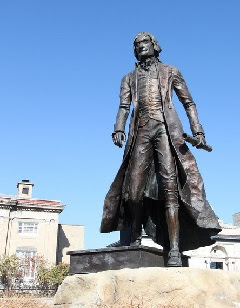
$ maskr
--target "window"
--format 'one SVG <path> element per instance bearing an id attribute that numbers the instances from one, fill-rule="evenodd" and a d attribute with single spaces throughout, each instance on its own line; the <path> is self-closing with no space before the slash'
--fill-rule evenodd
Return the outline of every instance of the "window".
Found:
<path id="1" fill-rule="evenodd" d="M 210 269 L 219 269 L 223 270 L 223 262 L 211 262 L 210 265 Z"/>
<path id="2" fill-rule="evenodd" d="M 29 192 L 29 187 L 23 187 L 22 192 L 22 194 L 26 194 L 26 196 Z"/>
<path id="3" fill-rule="evenodd" d="M 29 235 L 34 234 L 32 235 L 37 234 L 38 224 L 39 223 L 31 222 L 19 222 L 18 225 L 18 234 Z"/>
<path id="4" fill-rule="evenodd" d="M 28 281 L 32 281 L 35 279 L 36 271 L 36 250 L 31 248 L 30 249 L 26 247 L 27 248 L 21 248 L 16 250 L 16 254 L 19 259 L 21 262 L 21 269 L 22 275 L 24 280 L 30 282 Z"/>

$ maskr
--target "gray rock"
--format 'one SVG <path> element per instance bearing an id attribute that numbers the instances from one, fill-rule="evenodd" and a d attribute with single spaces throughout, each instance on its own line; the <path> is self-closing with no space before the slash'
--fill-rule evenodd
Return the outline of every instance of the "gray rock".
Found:
<path id="1" fill-rule="evenodd" d="M 180 307 L 189 308 L 187 307 L 199 308 L 208 307 L 219 308 L 240 307 L 240 273 L 236 272 L 228 272 L 220 270 L 209 270 L 186 268 L 140 268 L 138 269 L 125 269 L 113 271 L 107 271 L 90 274 L 77 274 L 72 276 L 66 277 L 56 294 L 53 302 L 58 308 L 83 307 L 122 307 L 142 307 L 146 308 L 165 307 Z"/>

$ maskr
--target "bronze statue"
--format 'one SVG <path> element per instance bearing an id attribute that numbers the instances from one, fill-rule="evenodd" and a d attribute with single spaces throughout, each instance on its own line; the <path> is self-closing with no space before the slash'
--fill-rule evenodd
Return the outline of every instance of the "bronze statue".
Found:
<path id="1" fill-rule="evenodd" d="M 199 121 L 196 106 L 189 92 L 183 77 L 176 67 L 163 64 L 158 58 L 161 49 L 155 37 L 147 32 L 139 32 L 134 41 L 134 52 L 137 59 L 136 68 L 122 79 L 120 97 L 120 104 L 112 137 L 114 144 L 120 147 L 125 139 L 125 124 L 129 114 L 131 101 L 134 107 L 131 117 L 129 131 L 122 164 L 113 183 L 105 199 L 101 228 L 101 232 L 109 232 L 131 228 L 131 245 L 140 245 L 142 236 L 142 225 L 147 233 L 157 243 L 161 244 L 169 253 L 168 266 L 181 266 L 181 251 L 192 249 L 213 244 L 211 236 L 215 235 L 221 230 L 216 216 L 206 199 L 203 181 L 194 158 L 188 148 L 184 140 L 182 126 L 172 102 L 172 91 L 174 90 L 186 111 L 197 148 L 206 148 L 205 136 L 204 131 Z"/>

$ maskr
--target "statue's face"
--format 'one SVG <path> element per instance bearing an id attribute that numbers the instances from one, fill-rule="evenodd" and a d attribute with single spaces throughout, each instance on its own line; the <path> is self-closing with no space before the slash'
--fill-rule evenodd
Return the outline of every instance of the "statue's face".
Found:
<path id="1" fill-rule="evenodd" d="M 135 49 L 138 56 L 139 60 L 143 60 L 149 57 L 150 57 L 154 56 L 155 52 L 154 50 L 154 46 L 152 42 L 151 41 L 150 37 L 148 35 L 144 35 L 140 37 L 135 41 Z"/>

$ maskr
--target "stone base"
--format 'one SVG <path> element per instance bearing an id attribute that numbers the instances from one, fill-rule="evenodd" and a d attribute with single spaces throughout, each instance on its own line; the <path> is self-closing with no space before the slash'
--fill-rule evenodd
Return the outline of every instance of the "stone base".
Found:
<path id="1" fill-rule="evenodd" d="M 59 288 L 52 303 L 59 308 L 86 307 L 110 307 L 118 308 L 127 307 L 150 308 L 164 307 L 200 308 L 204 307 L 213 308 L 219 308 L 240 307 L 240 273 L 236 272 L 229 272 L 218 270 L 183 268 L 141 268 L 137 269 L 124 269 L 116 271 L 107 271 L 94 274 L 78 274 L 66 277 L 62 284 Z"/>
<path id="2" fill-rule="evenodd" d="M 67 252 L 68 255 L 70 255 L 70 273 L 74 274 L 85 273 L 95 273 L 101 271 L 112 270 L 116 270 L 126 268 L 154 267 L 166 267 L 168 259 L 168 254 L 159 249 L 152 247 L 145 246 L 141 245 L 142 246 L 130 246 L 112 247 L 92 250 L 72 251 Z M 188 267 L 188 257 L 183 255 L 182 258 L 182 262 L 184 267 Z"/>

